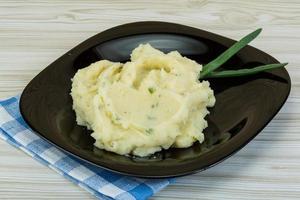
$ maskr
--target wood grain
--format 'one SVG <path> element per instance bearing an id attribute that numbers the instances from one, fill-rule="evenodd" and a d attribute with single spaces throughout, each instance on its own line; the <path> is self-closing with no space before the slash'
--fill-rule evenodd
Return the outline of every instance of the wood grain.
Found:
<path id="1" fill-rule="evenodd" d="M 225 2 L 221 0 L 210 1 L 206 0 L 154 1 L 103 0 L 71 1 L 64 0 L 42 1 L 18 1 L 0 0 L 0 99 L 20 93 L 25 86 L 35 75 L 63 53 L 87 38 L 110 27 L 130 22 L 150 20 L 175 22 L 200 28 L 237 39 L 249 32 L 259 27 L 264 27 L 264 32 L 251 44 L 269 53 L 282 62 L 289 62 L 288 69 L 292 79 L 292 90 L 288 101 L 275 118 L 261 134 L 234 156 L 222 163 L 204 172 L 177 179 L 177 183 L 168 187 L 154 196 L 153 199 L 169 200 L 178 199 L 299 199 L 300 195 L 300 62 L 300 2 L 296 0 L 277 0 L 255 1 L 229 0 Z M 0 140 L 0 199 L 95 199 L 90 194 L 66 180 L 59 175 L 26 155 Z"/>

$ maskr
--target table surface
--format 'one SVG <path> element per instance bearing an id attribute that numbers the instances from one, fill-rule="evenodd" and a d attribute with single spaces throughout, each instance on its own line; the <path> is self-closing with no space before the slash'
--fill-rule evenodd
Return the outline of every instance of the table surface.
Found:
<path id="1" fill-rule="evenodd" d="M 26 84 L 45 67 L 68 50 L 87 38 L 97 33 L 114 26 L 129 22 L 150 20 L 174 22 L 196 27 L 237 39 L 259 27 L 263 27 L 264 31 L 251 45 L 264 50 L 283 62 L 289 62 L 288 68 L 292 81 L 292 90 L 287 102 L 269 125 L 257 137 L 238 153 L 222 163 L 206 171 L 196 174 L 177 179 L 177 183 L 172 185 L 155 195 L 152 199 L 273 199 L 300 199 L 300 67 L 300 0 L 241 1 L 236 0 L 222 1 L 192 0 L 170 1 L 106 0 L 71 1 L 63 0 L 41 1 L 22 1 L 0 0 L 0 98 L 5 98 L 20 93 Z M 95 199 L 89 193 L 71 183 L 60 175 L 37 162 L 20 151 L 0 140 L 0 199 Z"/>

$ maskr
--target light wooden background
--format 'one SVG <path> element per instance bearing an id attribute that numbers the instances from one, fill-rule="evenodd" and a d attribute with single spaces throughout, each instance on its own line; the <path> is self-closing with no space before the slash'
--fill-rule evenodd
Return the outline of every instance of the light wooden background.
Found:
<path id="1" fill-rule="evenodd" d="M 176 184 L 170 186 L 157 194 L 153 199 L 162 199 L 166 200 L 179 199 L 226 199 L 230 200 L 251 199 L 300 199 L 300 25 L 300 0 L 257 0 L 247 1 L 239 0 L 219 1 L 197 0 L 163 0 L 159 1 L 151 0 L 147 1 L 137 0 L 95 0 L 81 1 L 73 0 L 23 1 L 0 0 L 0 98 L 8 97 L 20 93 L 26 84 L 45 67 L 62 54 L 80 42 L 93 35 L 108 28 L 125 23 L 146 20 L 156 20 L 180 23 L 204 29 L 237 39 L 259 27 L 264 27 L 264 32 L 251 44 L 273 55 L 283 62 L 289 61 L 288 69 L 293 83 L 291 94 L 287 102 L 278 115 L 258 137 L 238 153 L 221 164 L 204 172 L 178 179 Z M 74 185 L 56 173 L 35 161 L 20 151 L 0 140 L 0 199 L 94 199 L 91 195 L 82 189 Z"/>

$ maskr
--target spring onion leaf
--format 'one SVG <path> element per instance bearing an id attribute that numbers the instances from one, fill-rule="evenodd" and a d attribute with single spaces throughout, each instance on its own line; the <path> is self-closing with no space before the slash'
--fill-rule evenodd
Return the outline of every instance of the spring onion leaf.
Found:
<path id="1" fill-rule="evenodd" d="M 234 55 L 243 48 L 249 43 L 253 40 L 259 35 L 262 30 L 261 28 L 260 28 L 255 31 L 251 33 L 244 37 L 233 45 L 220 55 L 216 58 L 204 66 L 199 76 L 200 79 L 205 77 L 205 76 L 218 68 L 227 61 Z"/>
<path id="2" fill-rule="evenodd" d="M 253 68 L 247 69 L 231 70 L 227 70 L 215 72 L 212 72 L 206 75 L 205 78 L 218 78 L 229 77 L 233 77 L 249 75 L 255 74 L 264 71 L 269 70 L 286 66 L 289 63 L 278 63 L 274 64 L 270 64 L 259 66 Z"/>

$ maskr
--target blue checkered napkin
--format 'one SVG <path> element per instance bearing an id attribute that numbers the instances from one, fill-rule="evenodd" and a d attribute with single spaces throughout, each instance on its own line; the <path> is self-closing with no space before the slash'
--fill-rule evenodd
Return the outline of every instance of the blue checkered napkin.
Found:
<path id="1" fill-rule="evenodd" d="M 76 184 L 90 192 L 98 198 L 103 199 L 112 199 L 127 200 L 146 199 L 172 182 L 174 179 L 143 179 L 125 176 L 108 171 L 94 166 L 77 159 L 70 155 L 65 153 L 38 136 L 30 129 L 21 116 L 19 109 L 19 96 L 0 101 L 0 137 L 7 141 L 9 143 L 25 152 L 37 160 L 53 169 Z"/>

